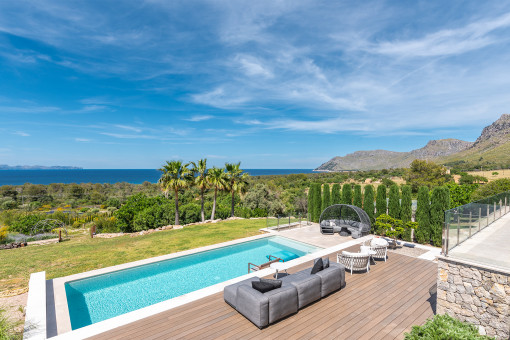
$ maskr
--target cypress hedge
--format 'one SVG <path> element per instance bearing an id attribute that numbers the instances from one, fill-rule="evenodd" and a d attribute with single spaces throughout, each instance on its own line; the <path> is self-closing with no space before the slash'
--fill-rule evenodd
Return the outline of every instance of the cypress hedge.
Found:
<path id="1" fill-rule="evenodd" d="M 411 186 L 405 184 L 402 188 L 402 195 L 401 206 L 400 219 L 405 223 L 411 222 L 412 218 L 412 191 Z"/>
<path id="2" fill-rule="evenodd" d="M 314 200 L 313 202 L 314 195 L 315 185 L 312 183 L 309 188 L 308 193 L 308 206 L 307 204 L 308 218 L 311 220 L 309 221 L 313 221 L 313 208 Z"/>
<path id="3" fill-rule="evenodd" d="M 418 243 L 430 243 L 430 199 L 429 188 L 426 186 L 421 186 L 418 191 L 417 201 L 416 220 L 418 224 L 418 228 L 416 232 L 416 238 Z"/>
<path id="4" fill-rule="evenodd" d="M 322 211 L 321 208 L 322 201 L 321 194 L 321 184 L 316 182 L 315 187 L 316 187 L 314 191 L 314 205 L 313 203 L 314 209 L 314 216 L 313 221 L 315 222 L 319 222 L 320 216 Z"/>
<path id="5" fill-rule="evenodd" d="M 336 183 L 334 185 L 333 183 L 331 195 L 332 204 L 341 204 L 342 202 L 341 192 L 341 188 L 340 184 Z"/>
<path id="6" fill-rule="evenodd" d="M 386 186 L 382 184 L 377 187 L 376 202 L 376 212 L 375 216 L 376 218 L 383 214 L 387 214 L 387 209 L 386 190 Z"/>
<path id="7" fill-rule="evenodd" d="M 398 185 L 395 184 L 390 187 L 389 193 L 388 210 L 388 215 L 396 219 L 400 219 L 400 191 Z"/>
<path id="8" fill-rule="evenodd" d="M 442 245 L 442 231 L 444 223 L 444 212 L 449 209 L 450 201 L 449 189 L 443 186 L 441 187 L 437 187 L 433 189 L 431 197 L 430 214 L 430 225 L 431 235 L 430 235 L 434 245 L 438 247 Z"/>
<path id="9" fill-rule="evenodd" d="M 363 209 L 367 214 L 369 217 L 372 224 L 373 226 L 375 222 L 375 212 L 374 199 L 375 201 L 374 192 L 374 187 L 371 185 L 367 185 L 364 189 Z"/>
<path id="10" fill-rule="evenodd" d="M 342 203 L 345 204 L 352 205 L 352 185 L 349 183 L 345 183 L 342 188 Z"/>
<path id="11" fill-rule="evenodd" d="M 362 208 L 362 196 L 361 185 L 355 185 L 354 188 L 353 205 L 358 206 L 356 207 Z"/>
<path id="12" fill-rule="evenodd" d="M 331 205 L 331 201 L 330 190 L 329 184 L 324 184 L 323 187 L 322 200 L 322 204 L 321 211 L 323 211 L 328 207 Z"/>

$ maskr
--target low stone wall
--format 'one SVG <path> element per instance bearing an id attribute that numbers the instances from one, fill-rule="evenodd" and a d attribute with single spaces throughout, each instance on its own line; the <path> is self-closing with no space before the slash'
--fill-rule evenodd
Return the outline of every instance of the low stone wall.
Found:
<path id="1" fill-rule="evenodd" d="M 510 339 L 510 271 L 505 271 L 495 268 L 491 268 L 461 260 L 440 256 L 438 260 L 437 305 L 437 313 L 442 314 L 446 313 L 462 321 L 468 322 L 478 326 L 481 334 L 485 334 L 503 339 Z"/>

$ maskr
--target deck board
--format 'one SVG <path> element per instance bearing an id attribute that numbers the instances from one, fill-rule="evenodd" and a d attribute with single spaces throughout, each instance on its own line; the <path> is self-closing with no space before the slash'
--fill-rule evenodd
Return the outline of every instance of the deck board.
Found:
<path id="1" fill-rule="evenodd" d="M 90 339 L 240 339 L 275 339 L 284 337 L 298 339 L 399 339 L 415 324 L 420 324 L 433 315 L 435 306 L 429 294 L 429 288 L 436 282 L 437 268 L 436 263 L 389 252 L 388 262 L 380 261 L 371 267 L 370 273 L 346 273 L 346 287 L 300 310 L 299 312 L 261 330 L 254 325 L 223 301 L 223 294 L 219 293 L 129 324 L 95 336 Z M 290 269 L 290 273 L 312 266 L 310 262 Z M 330 254 L 330 259 L 336 262 L 336 254 Z"/>

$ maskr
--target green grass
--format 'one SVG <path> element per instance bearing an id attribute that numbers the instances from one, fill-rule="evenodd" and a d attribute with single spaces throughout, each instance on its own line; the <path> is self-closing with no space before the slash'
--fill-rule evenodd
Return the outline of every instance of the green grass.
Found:
<path id="1" fill-rule="evenodd" d="M 106 267 L 190 249 L 259 234 L 259 229 L 266 226 L 266 219 L 247 219 L 226 221 L 217 223 L 192 226 L 176 230 L 161 231 L 147 235 L 131 237 L 129 235 L 110 239 L 92 238 L 82 235 L 73 237 L 65 242 L 41 246 L 34 246 L 0 251 L 0 292 L 7 290 L 27 287 L 30 274 L 34 272 L 45 271 L 47 279 L 55 278 Z"/>
<path id="2" fill-rule="evenodd" d="M 462 322 L 446 314 L 442 315 L 439 314 L 430 319 L 422 326 L 413 326 L 411 332 L 405 334 L 405 340 L 416 340 L 420 339 L 441 340 L 451 340 L 455 339 L 462 340 L 488 340 L 494 338 L 479 335 L 477 328 L 475 326 L 468 323 Z"/>
<path id="3" fill-rule="evenodd" d="M 15 340 L 22 339 L 22 334 L 19 334 L 21 333 L 15 331 L 16 325 L 18 324 L 8 319 L 5 310 L 1 309 L 0 310 L 0 340 Z"/>

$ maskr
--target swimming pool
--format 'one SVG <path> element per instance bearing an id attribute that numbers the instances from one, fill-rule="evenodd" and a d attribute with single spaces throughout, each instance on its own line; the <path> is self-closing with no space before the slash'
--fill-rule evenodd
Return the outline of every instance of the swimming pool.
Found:
<path id="1" fill-rule="evenodd" d="M 249 273 L 248 272 L 248 263 L 261 264 L 268 261 L 267 255 L 279 256 L 286 261 L 303 256 L 321 249 L 304 243 L 277 236 L 272 236 L 171 259 L 69 282 L 65 283 L 65 288 L 72 330 L 76 329 L 126 313 L 163 301 Z"/>

